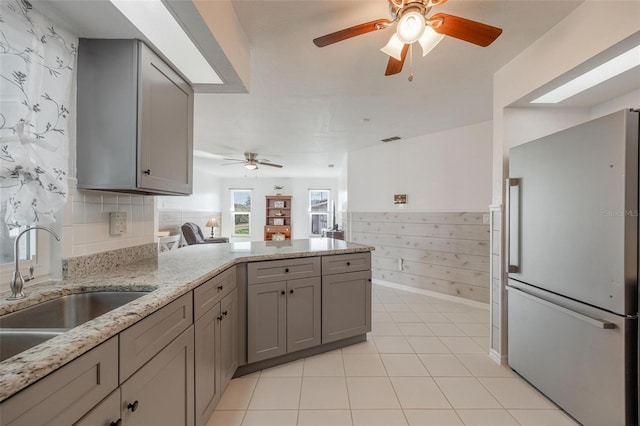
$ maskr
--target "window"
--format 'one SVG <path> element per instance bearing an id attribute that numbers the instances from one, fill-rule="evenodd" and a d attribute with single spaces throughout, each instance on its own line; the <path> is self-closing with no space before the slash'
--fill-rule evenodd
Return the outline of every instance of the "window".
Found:
<path id="1" fill-rule="evenodd" d="M 233 228 L 232 236 L 249 236 L 251 233 L 250 225 L 251 213 L 251 190 L 231 190 L 231 209 Z"/>
<path id="2" fill-rule="evenodd" d="M 309 190 L 309 206 L 311 229 L 311 235 L 321 235 L 323 229 L 330 228 L 329 218 L 330 190 Z"/>
<path id="3" fill-rule="evenodd" d="M 49 273 L 49 268 L 48 233 L 44 232 L 31 231 L 20 238 L 19 251 L 20 255 L 19 264 L 20 269 L 25 276 L 29 273 L 27 270 L 29 266 L 34 266 L 34 276 L 41 276 Z M 9 283 L 15 268 L 14 257 L 14 251 L 15 239 L 20 232 L 24 231 L 26 227 L 15 228 L 9 231 L 3 220 L 0 219 L 0 283 Z M 38 254 L 36 257 L 36 250 Z"/>

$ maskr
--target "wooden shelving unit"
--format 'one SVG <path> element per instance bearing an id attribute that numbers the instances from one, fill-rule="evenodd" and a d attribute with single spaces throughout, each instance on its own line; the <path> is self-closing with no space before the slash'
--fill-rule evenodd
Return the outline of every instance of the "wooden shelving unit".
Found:
<path id="1" fill-rule="evenodd" d="M 292 232 L 291 213 L 291 196 L 275 195 L 266 195 L 266 217 L 264 235 L 264 241 L 272 241 L 274 234 L 283 234 L 286 240 L 290 240 Z"/>

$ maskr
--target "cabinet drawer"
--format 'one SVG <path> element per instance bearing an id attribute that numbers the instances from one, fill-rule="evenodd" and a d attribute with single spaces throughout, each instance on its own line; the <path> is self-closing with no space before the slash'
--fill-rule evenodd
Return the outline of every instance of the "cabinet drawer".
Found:
<path id="1" fill-rule="evenodd" d="M 119 418 L 120 420 L 120 404 L 121 400 L 120 389 L 118 388 L 82 418 L 81 420 L 74 424 L 74 426 L 110 426 L 116 423 Z"/>
<path id="2" fill-rule="evenodd" d="M 118 386 L 118 372 L 117 368 L 118 346 L 117 337 L 113 337 L 99 346 L 52 373 L 0 404 L 0 422 L 3 426 L 12 425 L 22 425 L 33 426 L 47 424 L 73 424 L 102 400 Z"/>
<path id="3" fill-rule="evenodd" d="M 248 284 L 250 285 L 287 280 L 320 276 L 320 257 L 308 257 L 303 258 L 280 260 L 275 261 L 255 262 L 248 264 Z"/>
<path id="4" fill-rule="evenodd" d="M 235 267 L 231 267 L 198 287 L 194 291 L 194 318 L 197 319 L 218 303 L 221 299 L 231 292 L 236 286 L 236 282 Z"/>
<path id="5" fill-rule="evenodd" d="M 365 253 L 357 253 L 340 255 L 322 256 L 322 274 L 325 275 L 337 274 L 349 272 L 364 271 L 371 269 L 371 255 L 369 251 Z"/>
<path id="6" fill-rule="evenodd" d="M 120 334 L 120 383 L 124 382 L 127 378 L 191 325 L 193 321 L 193 311 L 192 292 L 189 292 L 173 302 L 135 324 Z"/>

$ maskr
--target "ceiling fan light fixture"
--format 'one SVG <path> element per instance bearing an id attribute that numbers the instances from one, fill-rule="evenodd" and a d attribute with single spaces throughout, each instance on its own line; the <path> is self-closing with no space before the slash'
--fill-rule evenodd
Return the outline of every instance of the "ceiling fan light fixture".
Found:
<path id="1" fill-rule="evenodd" d="M 396 33 L 401 42 L 409 44 L 416 42 L 422 35 L 425 30 L 426 24 L 424 16 L 419 11 L 414 9 L 404 13 L 400 19 L 397 25 Z"/>
<path id="2" fill-rule="evenodd" d="M 423 53 L 423 57 L 427 55 L 431 51 L 446 35 L 438 33 L 430 27 L 426 27 L 422 35 L 418 41 L 422 48 Z"/>
<path id="3" fill-rule="evenodd" d="M 404 43 L 399 39 L 398 35 L 394 33 L 389 40 L 387 44 L 383 48 L 379 49 L 386 54 L 394 58 L 399 61 L 401 60 L 401 56 L 403 47 L 404 47 Z"/>
<path id="4" fill-rule="evenodd" d="M 256 163 L 252 161 L 249 162 L 245 164 L 245 168 L 249 169 L 247 170 L 254 170 L 258 169 L 258 167 Z"/>

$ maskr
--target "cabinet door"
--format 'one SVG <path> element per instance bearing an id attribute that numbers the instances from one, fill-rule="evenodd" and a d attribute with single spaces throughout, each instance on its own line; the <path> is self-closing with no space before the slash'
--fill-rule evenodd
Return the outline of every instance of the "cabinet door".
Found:
<path id="1" fill-rule="evenodd" d="M 185 81 L 147 47 L 140 42 L 140 82 L 139 115 L 138 177 L 139 187 L 188 194 L 192 193 L 193 91 Z"/>
<path id="2" fill-rule="evenodd" d="M 321 277 L 311 278 L 287 281 L 287 352 L 293 352 L 321 344 Z"/>
<path id="3" fill-rule="evenodd" d="M 237 307 L 238 303 L 237 296 L 237 289 L 235 289 L 221 301 L 221 307 L 220 336 L 221 341 L 220 346 L 220 353 L 221 367 L 220 371 L 221 381 L 221 389 L 224 389 L 233 376 L 238 366 L 238 318 Z"/>
<path id="4" fill-rule="evenodd" d="M 81 420 L 74 424 L 74 426 L 115 426 L 120 418 L 121 414 L 120 405 L 121 398 L 120 389 L 118 388 L 82 418 Z"/>
<path id="5" fill-rule="evenodd" d="M 260 361 L 286 353 L 286 281 L 255 285 L 249 285 L 247 290 L 248 320 L 248 330 L 247 357 L 249 363 Z"/>
<path id="6" fill-rule="evenodd" d="M 371 271 L 366 271 L 323 276 L 322 291 L 322 344 L 362 334 L 371 331 Z"/>
<path id="7" fill-rule="evenodd" d="M 195 324 L 195 402 L 196 415 L 195 422 L 197 426 L 205 425 L 218 402 L 221 396 L 220 361 L 220 329 L 219 325 L 220 319 L 220 304 L 218 303 L 210 309 L 197 320 Z"/>
<path id="8" fill-rule="evenodd" d="M 161 351 L 125 382 L 121 385 L 122 397 L 122 416 L 123 424 L 127 426 L 138 425 L 150 425 L 194 426 L 194 329 L 193 324 L 184 332 Z"/>

